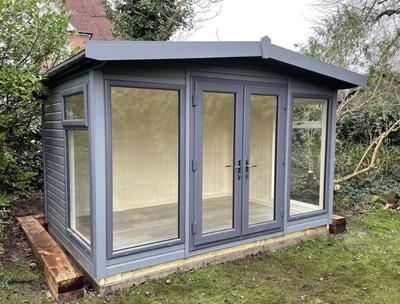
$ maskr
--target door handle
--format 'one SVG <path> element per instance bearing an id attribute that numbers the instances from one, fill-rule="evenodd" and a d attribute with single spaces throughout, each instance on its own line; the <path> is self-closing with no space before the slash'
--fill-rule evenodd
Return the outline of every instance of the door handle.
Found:
<path id="1" fill-rule="evenodd" d="M 251 165 L 250 166 L 249 161 L 250 160 L 246 159 L 245 164 L 245 169 L 246 167 L 245 172 L 245 177 L 248 178 L 249 174 L 249 168 L 253 168 L 258 166 L 256 165 Z"/>
<path id="2" fill-rule="evenodd" d="M 225 165 L 226 168 L 233 168 L 233 170 L 236 170 L 237 168 L 238 172 L 238 179 L 240 179 L 242 175 L 241 171 L 242 169 L 241 160 L 238 160 L 237 162 L 237 166 L 231 165 Z"/>

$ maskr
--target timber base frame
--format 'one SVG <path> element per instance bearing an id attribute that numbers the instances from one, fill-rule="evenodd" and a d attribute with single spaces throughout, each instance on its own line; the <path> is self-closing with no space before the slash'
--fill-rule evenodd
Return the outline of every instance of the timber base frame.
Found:
<path id="1" fill-rule="evenodd" d="M 81 271 L 74 265 L 61 248 L 45 229 L 43 225 L 43 216 L 30 216 L 18 217 L 17 219 L 28 241 L 32 248 L 32 251 L 35 257 L 43 266 L 45 279 L 51 293 L 56 302 L 69 302 L 83 296 L 84 294 L 84 277 Z"/>
<path id="2" fill-rule="evenodd" d="M 126 288 L 138 285 L 147 281 L 165 277 L 171 274 L 186 272 L 191 270 L 205 267 L 209 265 L 219 264 L 229 261 L 240 259 L 245 257 L 299 242 L 303 240 L 310 239 L 319 236 L 327 236 L 329 231 L 327 225 L 317 227 L 296 232 L 281 236 L 274 237 L 235 246 L 193 256 L 177 260 L 146 267 L 123 273 L 106 277 L 100 280 L 92 281 L 97 292 L 104 294 L 110 294 L 121 288 Z"/>

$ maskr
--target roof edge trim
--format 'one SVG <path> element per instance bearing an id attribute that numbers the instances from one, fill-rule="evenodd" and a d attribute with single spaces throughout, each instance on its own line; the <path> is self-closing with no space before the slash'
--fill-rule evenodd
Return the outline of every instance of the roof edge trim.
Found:
<path id="1" fill-rule="evenodd" d="M 86 57 L 97 60 L 154 60 L 177 59 L 210 58 L 254 57 L 261 57 L 260 42 L 255 41 L 243 42 L 185 42 L 163 41 L 89 41 L 86 44 Z"/>
<path id="2" fill-rule="evenodd" d="M 86 50 L 81 52 L 70 58 L 44 73 L 43 76 L 48 77 L 52 77 L 78 63 L 85 59 L 97 61 L 159 60 L 200 59 L 223 58 L 260 58 L 266 60 L 273 60 L 324 76 L 346 83 L 348 87 L 363 86 L 367 86 L 367 77 L 363 75 L 338 67 L 284 48 L 273 44 L 268 36 L 264 36 L 260 41 L 213 42 L 183 41 L 99 41 L 91 40 L 86 42 Z"/>
<path id="3" fill-rule="evenodd" d="M 271 45 L 271 51 L 270 58 L 284 63 L 296 66 L 300 68 L 314 72 L 320 74 L 333 78 L 358 86 L 367 86 L 367 77 L 358 73 L 354 72 L 344 69 L 332 64 L 326 63 L 308 56 L 274 45 Z"/>

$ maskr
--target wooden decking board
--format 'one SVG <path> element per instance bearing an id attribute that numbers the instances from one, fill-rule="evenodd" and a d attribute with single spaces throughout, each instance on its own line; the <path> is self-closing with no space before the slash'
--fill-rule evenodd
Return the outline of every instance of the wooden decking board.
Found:
<path id="1" fill-rule="evenodd" d="M 40 223 L 37 218 L 41 218 L 37 216 L 26 216 L 17 218 L 33 250 L 33 252 L 38 261 L 43 265 L 46 282 L 54 298 L 58 301 L 70 301 L 83 295 L 84 278 L 82 273 L 71 261 Z"/>

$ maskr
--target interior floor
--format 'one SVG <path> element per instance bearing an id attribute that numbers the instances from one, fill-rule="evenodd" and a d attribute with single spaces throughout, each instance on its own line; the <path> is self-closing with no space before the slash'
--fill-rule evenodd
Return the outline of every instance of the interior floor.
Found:
<path id="1" fill-rule="evenodd" d="M 151 207 L 137 208 L 114 212 L 113 215 L 113 234 L 114 250 L 117 250 L 156 242 L 178 238 L 178 204 L 167 204 Z M 205 199 L 203 205 L 203 225 L 207 228 L 205 232 L 218 231 L 232 227 L 232 199 L 229 197 L 219 197 L 221 198 Z M 249 222 L 253 224 L 273 220 L 273 207 L 272 203 L 262 203 L 250 201 L 249 212 Z M 89 236 L 89 220 L 87 216 L 83 216 L 76 219 L 76 228 L 83 236 Z M 317 206 L 313 206 L 298 202 L 292 200 L 291 210 L 296 213 L 302 213 L 314 211 Z"/>

